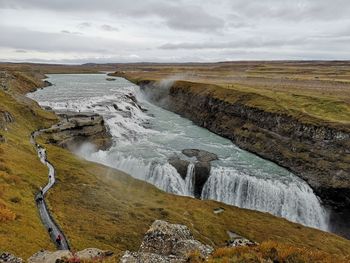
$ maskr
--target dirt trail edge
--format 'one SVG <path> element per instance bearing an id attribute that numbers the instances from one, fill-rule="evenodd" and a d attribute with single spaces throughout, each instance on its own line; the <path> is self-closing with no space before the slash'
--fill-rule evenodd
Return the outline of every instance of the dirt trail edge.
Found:
<path id="1" fill-rule="evenodd" d="M 41 220 L 46 229 L 47 229 L 51 239 L 59 250 L 70 250 L 69 244 L 63 232 L 59 226 L 54 220 L 49 210 L 45 201 L 45 196 L 48 191 L 52 188 L 56 181 L 55 176 L 55 169 L 53 165 L 47 160 L 47 156 L 45 148 L 36 143 L 35 138 L 41 133 L 40 129 L 39 131 L 32 132 L 30 140 L 37 150 L 38 156 L 41 162 L 48 167 L 48 182 L 41 190 L 41 191 L 36 194 L 35 199 L 38 209 Z M 60 237 L 60 241 L 57 240 L 58 237 Z"/>

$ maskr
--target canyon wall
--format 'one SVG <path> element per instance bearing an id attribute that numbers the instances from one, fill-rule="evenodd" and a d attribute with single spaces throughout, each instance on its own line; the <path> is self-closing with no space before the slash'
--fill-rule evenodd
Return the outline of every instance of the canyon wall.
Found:
<path id="1" fill-rule="evenodd" d="M 324 203 L 336 210 L 342 210 L 350 208 L 350 132 L 348 127 L 337 126 L 334 124 L 315 121 L 305 121 L 282 112 L 269 112 L 257 107 L 249 105 L 249 94 L 239 93 L 234 93 L 218 86 L 180 81 L 172 83 L 169 87 L 166 99 L 158 94 L 164 94 L 164 87 L 160 84 L 148 81 L 139 81 L 135 83 L 140 85 L 152 100 L 160 103 L 164 107 L 191 120 L 196 124 L 230 140 L 239 147 L 276 163 L 288 169 L 306 181 L 322 199 Z"/>

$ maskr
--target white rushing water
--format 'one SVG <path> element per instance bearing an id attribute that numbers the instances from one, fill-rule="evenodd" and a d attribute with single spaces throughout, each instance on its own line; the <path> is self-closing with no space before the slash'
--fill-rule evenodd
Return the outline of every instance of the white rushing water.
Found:
<path id="1" fill-rule="evenodd" d="M 28 95 L 44 106 L 48 106 L 56 110 L 66 110 L 97 113 L 103 116 L 113 137 L 114 145 L 107 151 L 95 151 L 88 145 L 79 149 L 78 154 L 89 160 L 101 163 L 121 170 L 135 177 L 146 181 L 165 191 L 181 195 L 193 196 L 195 171 L 193 161 L 182 154 L 180 150 L 192 148 L 204 150 L 217 154 L 219 160 L 212 162 L 209 180 L 205 183 L 202 193 L 202 199 L 212 199 L 241 207 L 267 212 L 306 225 L 326 230 L 328 229 L 328 215 L 309 186 L 295 175 L 272 163 L 240 149 L 227 140 L 195 125 L 190 121 L 156 106 L 146 100 L 138 87 L 123 79 L 118 78 L 114 81 L 105 81 L 106 76 L 102 74 L 78 75 L 63 74 L 65 75 L 50 75 L 48 80 L 55 85 Z M 175 155 L 191 161 L 185 180 L 181 177 L 173 166 L 168 163 L 168 159 Z"/>

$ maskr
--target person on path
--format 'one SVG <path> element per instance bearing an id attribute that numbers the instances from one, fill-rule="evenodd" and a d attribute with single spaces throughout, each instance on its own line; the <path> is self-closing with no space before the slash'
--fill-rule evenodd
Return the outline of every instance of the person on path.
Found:
<path id="1" fill-rule="evenodd" d="M 56 239 L 56 242 L 59 247 L 61 245 L 61 241 L 62 239 L 60 234 L 59 233 Z"/>

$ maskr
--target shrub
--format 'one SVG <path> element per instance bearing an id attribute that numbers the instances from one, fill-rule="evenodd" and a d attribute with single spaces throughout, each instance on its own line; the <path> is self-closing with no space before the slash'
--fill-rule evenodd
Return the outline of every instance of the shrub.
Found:
<path id="1" fill-rule="evenodd" d="M 11 221 L 15 220 L 16 218 L 16 214 L 12 211 L 6 207 L 7 206 L 1 203 L 0 204 L 0 222 Z"/>

